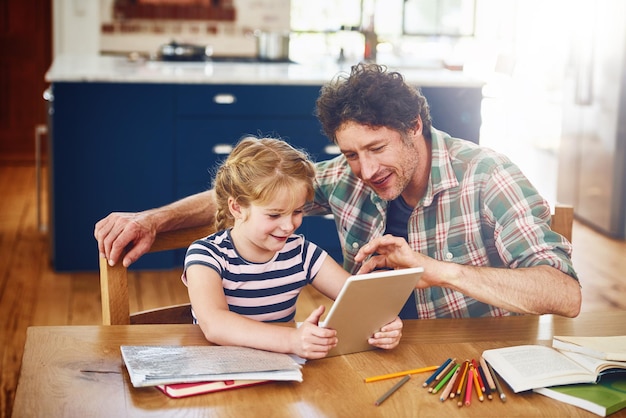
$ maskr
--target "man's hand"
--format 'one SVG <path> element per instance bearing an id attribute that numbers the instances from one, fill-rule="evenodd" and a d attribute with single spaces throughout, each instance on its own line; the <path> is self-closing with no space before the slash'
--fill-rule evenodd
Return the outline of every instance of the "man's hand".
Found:
<path id="1" fill-rule="evenodd" d="M 148 251 L 154 242 L 156 234 L 156 230 L 147 219 L 145 215 L 137 213 L 114 212 L 109 215 L 95 224 L 94 235 L 98 243 L 98 248 L 101 256 L 105 256 L 111 266 L 115 265 L 119 261 L 119 257 L 124 254 L 122 262 L 125 267 L 129 266 L 140 257 Z M 123 253 L 128 250 L 126 254 Z"/>
<path id="2" fill-rule="evenodd" d="M 376 269 L 387 268 L 408 268 L 421 266 L 419 258 L 420 255 L 411 249 L 406 241 L 402 238 L 389 235 L 375 238 L 367 244 L 363 246 L 355 257 L 355 262 L 364 262 L 357 274 L 368 273 Z"/>

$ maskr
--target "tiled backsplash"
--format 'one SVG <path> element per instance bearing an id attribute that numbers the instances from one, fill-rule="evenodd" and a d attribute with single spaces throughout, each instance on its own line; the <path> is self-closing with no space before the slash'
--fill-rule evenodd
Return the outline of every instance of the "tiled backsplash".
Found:
<path id="1" fill-rule="evenodd" d="M 256 40 L 253 35 L 254 30 L 275 31 L 290 30 L 290 0 L 232 0 L 235 11 L 233 20 L 206 20 L 164 19 L 160 18 L 144 19 L 116 20 L 114 13 L 114 0 L 101 0 L 100 17 L 101 28 L 100 39 L 100 51 L 107 53 L 126 53 L 130 52 L 153 53 L 162 45 L 174 41 L 203 45 L 210 45 L 215 55 L 256 55 Z"/>

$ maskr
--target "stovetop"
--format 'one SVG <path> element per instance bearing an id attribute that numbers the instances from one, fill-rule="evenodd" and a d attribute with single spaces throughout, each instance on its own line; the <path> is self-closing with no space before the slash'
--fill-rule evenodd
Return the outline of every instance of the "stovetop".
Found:
<path id="1" fill-rule="evenodd" d="M 205 62 L 209 63 L 213 62 L 220 63 L 293 63 L 295 62 L 289 59 L 270 60 L 264 59 L 254 56 L 215 56 L 185 57 L 169 57 L 163 56 L 156 59 L 156 61 L 171 62 Z"/>

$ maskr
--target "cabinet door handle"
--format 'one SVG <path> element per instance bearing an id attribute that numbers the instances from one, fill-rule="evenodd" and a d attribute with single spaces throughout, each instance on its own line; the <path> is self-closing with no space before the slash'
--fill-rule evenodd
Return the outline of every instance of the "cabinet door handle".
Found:
<path id="1" fill-rule="evenodd" d="M 339 155 L 341 152 L 338 146 L 333 144 L 331 145 L 327 145 L 324 147 L 324 151 L 326 154 L 333 155 Z"/>
<path id="2" fill-rule="evenodd" d="M 232 94 L 228 93 L 220 93 L 215 95 L 214 95 L 213 99 L 214 103 L 221 105 L 230 105 L 235 103 L 236 101 L 236 96 Z"/>
<path id="3" fill-rule="evenodd" d="M 213 150 L 214 154 L 221 155 L 227 155 L 231 153 L 233 149 L 233 146 L 229 144 L 217 144 L 213 146 Z"/>

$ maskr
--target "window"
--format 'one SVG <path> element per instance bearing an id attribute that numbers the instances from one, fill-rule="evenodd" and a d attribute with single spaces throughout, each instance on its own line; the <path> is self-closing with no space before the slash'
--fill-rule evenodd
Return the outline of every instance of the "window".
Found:
<path id="1" fill-rule="evenodd" d="M 475 15 L 476 9 L 475 0 L 406 0 L 404 3 L 403 18 L 403 33 L 407 35 L 438 36 L 473 36 L 475 27 Z"/>

